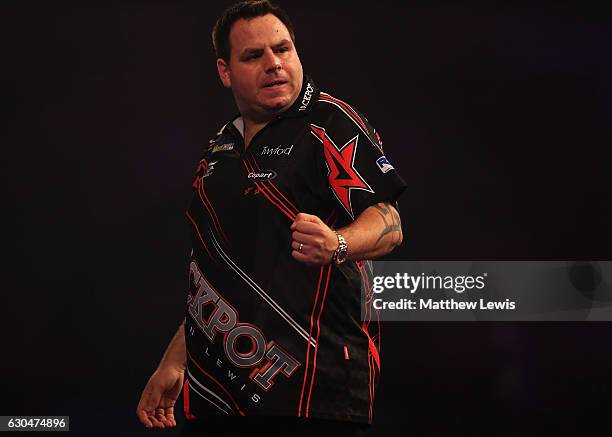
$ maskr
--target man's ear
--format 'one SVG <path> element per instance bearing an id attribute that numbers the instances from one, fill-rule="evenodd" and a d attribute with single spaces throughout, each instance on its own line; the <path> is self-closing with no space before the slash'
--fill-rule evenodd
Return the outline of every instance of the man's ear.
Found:
<path id="1" fill-rule="evenodd" d="M 229 66 L 227 62 L 221 58 L 218 58 L 216 63 L 219 76 L 223 84 L 226 88 L 231 88 L 231 82 L 230 75 Z"/>

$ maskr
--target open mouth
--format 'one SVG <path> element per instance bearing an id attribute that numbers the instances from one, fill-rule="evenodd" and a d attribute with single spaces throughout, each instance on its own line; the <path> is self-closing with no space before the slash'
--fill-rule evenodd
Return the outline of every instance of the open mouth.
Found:
<path id="1" fill-rule="evenodd" d="M 263 86 L 266 88 L 271 88 L 276 86 L 280 86 L 285 84 L 288 82 L 281 80 L 276 80 L 274 81 L 269 83 Z"/>

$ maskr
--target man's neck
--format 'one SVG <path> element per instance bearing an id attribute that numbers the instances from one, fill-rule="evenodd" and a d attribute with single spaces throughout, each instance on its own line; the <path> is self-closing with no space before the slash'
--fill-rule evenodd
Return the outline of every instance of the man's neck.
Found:
<path id="1" fill-rule="evenodd" d="M 256 134 L 268 124 L 272 120 L 260 121 L 256 121 L 243 117 L 244 125 L 244 140 L 245 150 L 249 146 L 251 141 Z"/>

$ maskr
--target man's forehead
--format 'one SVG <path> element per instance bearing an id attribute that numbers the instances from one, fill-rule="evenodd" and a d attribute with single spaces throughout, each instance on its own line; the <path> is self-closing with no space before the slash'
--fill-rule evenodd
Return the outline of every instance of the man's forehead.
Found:
<path id="1" fill-rule="evenodd" d="M 230 34 L 231 47 L 241 51 L 248 48 L 259 48 L 268 45 L 275 45 L 280 43 L 284 40 L 292 41 L 289 32 L 285 25 L 275 16 L 271 14 L 250 19 L 241 19 L 236 21 L 232 27 Z"/>

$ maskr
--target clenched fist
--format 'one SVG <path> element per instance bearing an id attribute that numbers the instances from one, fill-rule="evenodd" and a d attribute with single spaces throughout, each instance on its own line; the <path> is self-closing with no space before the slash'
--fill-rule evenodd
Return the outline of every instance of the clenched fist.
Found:
<path id="1" fill-rule="evenodd" d="M 317 266 L 329 264 L 332 260 L 333 255 L 338 246 L 338 240 L 334 231 L 330 228 L 317 216 L 299 212 L 290 228 L 293 232 L 291 245 L 293 258 L 310 266 Z"/>

